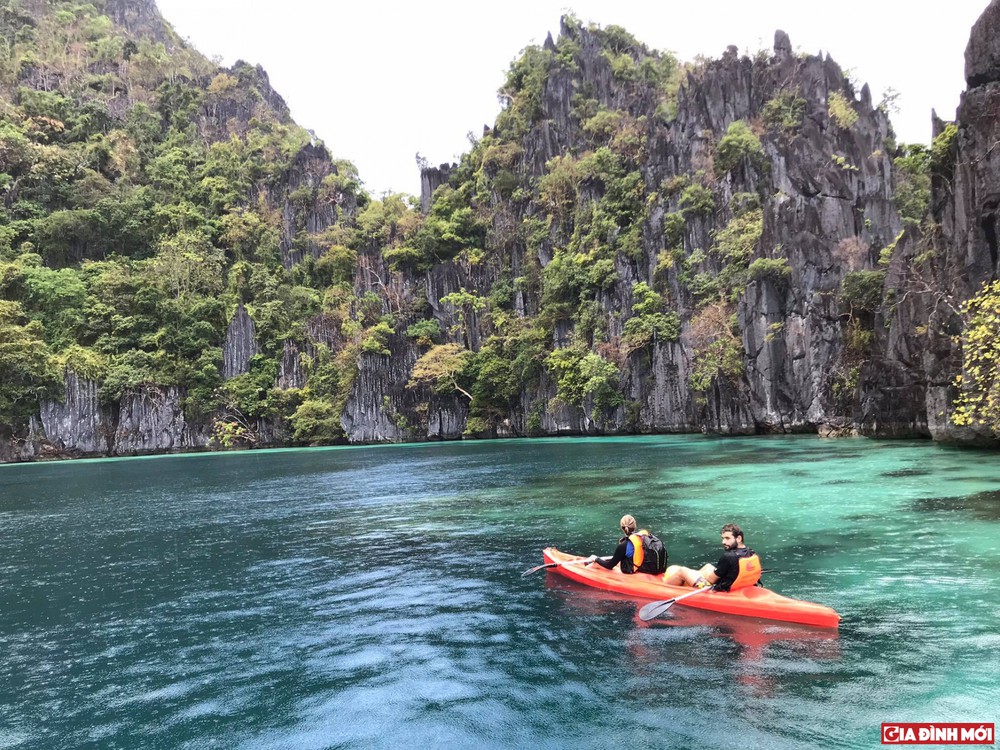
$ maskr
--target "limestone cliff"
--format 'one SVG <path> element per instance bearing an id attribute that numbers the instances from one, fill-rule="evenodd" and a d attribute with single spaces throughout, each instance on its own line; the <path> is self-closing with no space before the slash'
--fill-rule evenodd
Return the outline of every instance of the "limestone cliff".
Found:
<path id="1" fill-rule="evenodd" d="M 961 372 L 961 350 L 956 338 L 962 330 L 961 305 L 998 276 L 997 214 L 1000 203 L 1000 157 L 995 146 L 1000 140 L 1000 66 L 997 43 L 1000 26 L 1000 3 L 994 0 L 974 25 L 965 55 L 965 72 L 968 88 L 962 95 L 954 124 L 955 130 L 945 162 L 937 168 L 932 185 L 932 221 L 923 233 L 910 233 L 894 252 L 886 285 L 891 291 L 892 307 L 883 309 L 878 347 L 862 382 L 860 426 L 869 435 L 930 434 L 934 439 L 964 443 L 995 443 L 997 436 L 985 428 L 956 427 L 950 420 L 956 395 L 955 377 Z M 935 137 L 946 133 L 947 124 L 934 116 Z"/>
<path id="2" fill-rule="evenodd" d="M 656 432 L 743 434 L 806 432 L 989 442 L 990 430 L 957 429 L 950 421 L 961 364 L 961 305 L 1000 273 L 997 222 L 1000 205 L 1000 0 L 994 0 L 973 29 L 966 55 L 967 84 L 954 125 L 935 119 L 935 135 L 956 134 L 934 164 L 929 220 L 904 222 L 897 205 L 901 177 L 892 160 L 899 152 L 886 112 L 873 104 L 868 86 L 856 90 L 830 56 L 794 54 L 789 36 L 778 30 L 772 49 L 743 57 L 731 46 L 718 59 L 682 65 L 646 48 L 621 29 L 596 29 L 567 18 L 557 39 L 527 50 L 501 92 L 508 106 L 460 164 L 422 169 L 420 210 L 393 224 L 389 200 L 364 217 L 352 170 L 311 137 L 284 140 L 281 164 L 247 176 L 214 225 L 227 243 L 216 340 L 219 381 L 211 414 L 192 406 L 198 381 L 169 385 L 151 379 L 110 393 L 98 376 L 83 378 L 67 365 L 62 397 L 42 399 L 25 426 L 0 428 L 0 460 L 192 450 L 218 445 L 220 424 L 237 445 L 293 444 L 291 415 L 305 404 L 318 441 L 377 442 L 475 437 Z M 199 74 L 189 120 L 207 147 L 277 151 L 272 131 L 297 127 L 263 69 L 243 63 Z M 106 1 L 105 12 L 130 35 L 181 47 L 153 4 Z M 433 346 L 450 346 L 457 358 L 434 378 L 416 378 L 417 363 Z M 56 81 L 51 71 L 24 66 L 19 83 L 43 89 Z M 108 110 L 131 106 L 131 92 L 115 91 Z M 254 211 L 260 223 L 238 223 Z"/>
<path id="3" fill-rule="evenodd" d="M 846 273 L 872 269 L 881 251 L 902 228 L 892 201 L 891 161 L 885 146 L 892 133 L 886 115 L 873 106 L 867 87 L 854 93 L 839 67 L 829 58 L 793 55 L 787 35 L 778 31 L 772 55 L 740 58 L 735 49 L 689 73 L 677 95 L 676 113 L 668 122 L 657 114 L 658 101 L 651 88 L 619 81 L 595 33 L 565 24 L 561 35 L 575 43 L 573 65 L 549 67 L 538 120 L 518 144 L 523 155 L 518 167 L 529 185 L 547 175 L 554 159 L 592 147 L 578 113 L 581 89 L 607 111 L 624 112 L 642 129 L 641 187 L 650 210 L 645 212 L 637 256 L 616 255 L 612 282 L 594 295 L 609 341 L 621 341 L 637 282 L 664 287 L 682 323 L 679 341 L 661 341 L 639 351 L 621 352 L 622 389 L 629 406 L 598 413 L 584 405 L 577 409 L 557 401 L 551 379 L 543 379 L 496 428 L 498 434 L 525 434 L 530 411 L 541 411 L 540 431 L 553 434 L 643 431 L 709 431 L 740 434 L 771 431 L 814 431 L 828 422 L 853 421 L 852 406 L 836 393 L 845 379 L 844 345 L 846 319 L 837 295 Z M 724 271 L 724 260 L 708 252 L 737 215 L 736 202 L 750 196 L 761 204 L 762 231 L 746 261 L 783 259 L 788 275 L 752 279 L 738 296 L 737 310 L 746 374 L 734 380 L 719 379 L 706 394 L 689 385 L 695 350 L 692 325 L 704 303 L 691 290 L 691 275 L 716 276 Z M 801 109 L 794 130 L 760 128 L 764 158 L 754 163 L 746 160 L 727 169 L 712 169 L 718 144 L 734 122 L 760 123 L 763 108 L 784 96 Z M 452 264 L 435 268 L 426 278 L 427 303 L 446 325 L 456 324 L 455 314 L 437 301 L 463 288 L 488 290 L 501 280 L 501 270 Z M 581 229 L 571 220 L 552 225 L 535 252 L 517 238 L 507 244 L 509 275 L 518 276 L 535 262 L 544 270 Z M 491 242 L 505 242 L 505 221 L 524 222 L 546 210 L 538 201 L 494 211 Z M 691 183 L 692 177 L 710 186 L 715 209 L 698 213 L 686 211 L 679 185 Z M 555 348 L 566 346 L 579 335 L 577 320 L 558 316 L 551 330 Z M 608 187 L 595 180 L 581 188 L 575 215 L 605 197 Z M 520 291 L 513 309 L 520 315 L 533 314 L 544 305 L 538 290 Z M 467 323 L 466 344 L 476 350 L 490 333 L 487 321 Z M 847 103 L 855 121 L 845 126 L 829 114 L 833 97 Z M 680 215 L 685 216 L 679 238 L 667 240 Z M 680 256 L 664 270 L 663 253 L 672 249 Z M 439 178 L 439 170 L 425 170 L 425 184 Z"/>

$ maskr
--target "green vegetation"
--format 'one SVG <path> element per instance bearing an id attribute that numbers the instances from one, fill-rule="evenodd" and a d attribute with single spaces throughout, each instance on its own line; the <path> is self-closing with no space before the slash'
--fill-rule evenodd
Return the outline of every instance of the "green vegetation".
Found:
<path id="1" fill-rule="evenodd" d="M 471 362 L 467 371 L 472 383 L 471 390 L 470 416 L 480 424 L 479 432 L 487 432 L 506 420 L 518 406 L 523 393 L 538 385 L 550 344 L 550 338 L 540 327 L 529 325 L 524 322 L 512 322 L 504 330 L 489 338 Z M 541 414 L 535 414 L 540 423 Z"/>
<path id="2" fill-rule="evenodd" d="M 747 275 L 750 280 L 759 281 L 767 279 L 773 282 L 787 282 L 791 276 L 791 269 L 786 258 L 756 258 L 749 266 L 747 270 Z"/>
<path id="3" fill-rule="evenodd" d="M 332 442 L 342 435 L 342 431 L 339 418 L 340 414 L 335 405 L 325 400 L 313 399 L 307 399 L 300 404 L 293 414 L 290 420 L 293 427 L 293 439 L 298 442 L 308 444 L 324 444 Z"/>
<path id="4" fill-rule="evenodd" d="M 845 156 L 832 153 L 831 158 L 832 163 L 837 165 L 842 170 L 850 172 L 857 172 L 859 171 L 858 167 L 850 163 Z"/>
<path id="5" fill-rule="evenodd" d="M 1000 321 L 1000 282 L 995 281 L 984 285 L 980 293 L 963 304 L 961 310 L 964 326 L 961 336 L 962 356 L 962 373 L 954 380 L 954 385 L 959 392 L 954 404 L 955 409 L 950 421 L 959 426 L 986 427 L 994 433 L 1000 432 Z"/>
<path id="6" fill-rule="evenodd" d="M 94 4 L 53 0 L 45 12 L 10 2 L 0 5 L 0 85 L 5 99 L 0 116 L 0 296 L 3 307 L 3 395 L 0 399 L 0 424 L 22 424 L 42 397 L 59 396 L 64 370 L 99 381 L 101 398 L 109 402 L 149 387 L 180 386 L 188 416 L 198 418 L 217 412 L 216 437 L 221 445 L 254 444 L 257 418 L 289 418 L 306 439 L 335 438 L 340 425 L 307 423 L 311 399 L 336 412 L 342 391 L 320 385 L 324 378 L 346 384 L 351 378 L 326 372 L 354 365 L 331 356 L 314 364 L 315 387 L 283 391 L 277 387 L 278 364 L 286 341 L 305 343 L 306 320 L 349 320 L 359 305 L 331 289 L 353 282 L 359 255 L 379 230 L 387 233 L 376 240 L 390 252 L 416 232 L 414 213 L 391 199 L 379 204 L 361 225 L 338 221 L 315 235 L 306 228 L 306 216 L 326 205 L 367 205 L 352 165 L 328 160 L 328 172 L 316 186 L 287 186 L 288 170 L 313 139 L 281 110 L 270 107 L 259 72 L 244 63 L 223 71 L 173 37 L 166 43 L 128 37 Z M 255 322 L 259 353 L 246 373 L 224 383 L 221 374 L 222 348 L 229 320 L 242 302 Z M 351 342 L 370 348 L 386 333 L 378 320 L 359 322 Z M 282 225 L 283 201 L 295 211 L 293 226 Z M 221 110 L 247 112 L 243 119 L 218 119 Z M 287 262 L 288 253 L 304 259 L 298 266 Z"/>
<path id="7" fill-rule="evenodd" d="M 957 156 L 957 126 L 950 122 L 933 141 L 929 148 L 921 144 L 901 144 L 893 161 L 895 182 L 894 199 L 901 218 L 906 227 L 915 227 L 924 223 L 928 218 L 931 194 L 932 174 L 951 181 Z"/>
<path id="8" fill-rule="evenodd" d="M 38 400 L 56 394 L 61 384 L 57 379 L 59 373 L 50 351 L 43 339 L 44 330 L 41 324 L 27 319 L 18 303 L 0 300 L 0 380 L 4 384 L 0 391 L 0 412 L 8 420 L 26 417 L 35 412 Z"/>
<path id="9" fill-rule="evenodd" d="M 460 380 L 474 354 L 458 344 L 444 344 L 431 347 L 415 364 L 408 384 L 408 388 L 415 388 L 422 385 L 431 387 L 437 394 L 459 393 L 471 400 L 473 396 L 460 385 Z"/>
<path id="10" fill-rule="evenodd" d="M 764 153 L 762 145 L 759 139 L 752 131 L 746 122 L 739 120 L 730 124 L 725 134 L 720 140 L 716 148 L 715 165 L 721 172 L 729 172 L 742 163 L 746 163 L 752 167 L 760 167 L 764 162 Z"/>
<path id="11" fill-rule="evenodd" d="M 679 201 L 679 206 L 684 217 L 695 216 L 706 216 L 713 213 L 716 206 L 714 196 L 711 189 L 699 183 L 693 183 L 683 189 Z"/>
<path id="12" fill-rule="evenodd" d="M 445 185 L 438 189 L 429 214 L 413 235 L 410 245 L 415 253 L 414 266 L 417 270 L 426 270 L 435 264 L 456 258 L 459 254 L 482 250 L 485 242 L 485 225 L 472 206 L 471 187 L 467 185 L 457 190 Z M 414 225 L 420 220 L 415 217 L 411 221 Z"/>
<path id="13" fill-rule="evenodd" d="M 665 312 L 662 296 L 653 290 L 643 281 L 633 285 L 632 293 L 636 300 L 632 308 L 633 316 L 626 321 L 622 338 L 628 353 L 649 347 L 658 342 L 677 341 L 680 329 L 680 319 L 676 312 Z"/>
<path id="14" fill-rule="evenodd" d="M 840 301 L 842 306 L 847 308 L 851 315 L 861 312 L 873 313 L 879 308 L 882 302 L 885 279 L 885 271 L 873 270 L 865 270 L 847 273 L 842 282 L 840 292 Z"/>
<path id="15" fill-rule="evenodd" d="M 857 121 L 859 116 L 852 103 L 840 92 L 835 91 L 830 93 L 828 100 L 828 114 L 838 127 L 844 130 L 850 129 Z"/>
<path id="16" fill-rule="evenodd" d="M 688 382 L 694 391 L 705 394 L 722 380 L 733 383 L 744 374 L 744 354 L 734 310 L 722 302 L 704 307 L 691 321 L 691 335 L 694 348 L 694 362 Z"/>
<path id="17" fill-rule="evenodd" d="M 554 350 L 545 361 L 557 380 L 557 398 L 572 406 L 583 407 L 589 398 L 596 409 L 603 411 L 625 403 L 619 387 L 620 372 L 616 365 L 593 352 L 589 352 L 578 346 Z"/>
<path id="18" fill-rule="evenodd" d="M 544 83 L 553 60 L 553 54 L 537 46 L 529 46 L 524 52 L 521 57 L 513 63 L 504 84 L 498 92 L 503 108 L 496 122 L 497 131 L 513 141 L 524 136 L 532 125 L 542 117 L 542 96 Z"/>
<path id="19" fill-rule="evenodd" d="M 415 236 L 423 222 L 410 197 L 400 194 L 386 195 L 382 200 L 370 202 L 357 216 L 358 237 L 355 241 L 359 246 L 366 249 L 379 248 L 383 256 L 393 268 L 405 267 L 426 268 L 433 260 L 424 252 L 425 248 L 415 246 Z M 342 272 L 336 276 L 347 282 L 352 279 L 356 260 L 356 249 L 333 245 L 319 261 L 333 265 Z M 328 257 L 334 252 L 333 258 Z"/>
<path id="20" fill-rule="evenodd" d="M 435 343 L 441 334 L 441 327 L 439 321 L 435 319 L 425 319 L 417 322 L 409 326 L 406 330 L 406 335 L 415 339 L 418 345 L 428 347 Z"/>
<path id="21" fill-rule="evenodd" d="M 707 254 L 699 249 L 687 257 L 683 264 L 682 280 L 700 305 L 715 301 L 735 301 L 747 285 L 750 260 L 759 245 L 763 230 L 763 213 L 761 209 L 752 209 L 736 215 L 723 227 L 713 233 L 713 243 Z"/>
<path id="22" fill-rule="evenodd" d="M 931 178 L 930 173 L 931 159 L 929 150 L 921 144 L 901 145 L 899 155 L 893 159 L 895 182 L 894 199 L 901 218 L 906 226 L 917 226 L 925 219 L 929 208 L 931 192 Z"/>
<path id="23" fill-rule="evenodd" d="M 405 435 L 426 425 L 441 404 L 468 410 L 467 436 L 539 432 L 553 399 L 600 422 L 615 412 L 637 426 L 642 403 L 624 401 L 623 388 L 660 344 L 691 338 L 690 387 L 703 395 L 743 377 L 744 353 L 734 311 L 751 280 L 787 284 L 792 272 L 779 247 L 761 248 L 765 223 L 786 218 L 764 186 L 769 154 L 788 146 L 802 124 L 806 103 L 794 82 L 720 136 L 703 129 L 691 154 L 674 153 L 680 87 L 711 71 L 711 62 L 680 66 L 672 56 L 649 50 L 623 28 L 599 28 L 568 17 L 557 43 L 529 47 L 512 63 L 500 92 L 503 110 L 431 197 L 425 214 L 407 194 L 368 197 L 352 164 L 333 160 L 311 134 L 294 125 L 258 70 L 242 63 L 222 70 L 175 39 L 133 39 L 93 5 L 67 0 L 32 3 L 0 0 L 0 378 L 0 425 L 23 429 L 42 398 L 59 397 L 67 371 L 96 382 L 105 404 L 175 386 L 188 417 L 210 427 L 218 447 L 252 446 L 281 429 L 305 445 L 342 440 L 342 417 L 358 373 L 394 373 L 415 360 L 405 393 L 392 381 L 377 409 Z M 949 175 L 955 160 L 955 130 L 948 130 L 928 149 L 901 150 L 896 160 L 904 222 L 920 222 L 926 211 L 930 175 Z M 882 275 L 858 270 L 846 277 L 840 293 L 861 346 L 881 300 Z M 223 377 L 223 352 L 236 311 L 252 320 L 255 353 L 236 377 Z M 841 129 L 853 127 L 854 104 L 837 92 L 830 97 L 830 116 Z M 553 91 L 570 100 L 548 112 Z"/>
<path id="24" fill-rule="evenodd" d="M 767 127 L 772 130 L 787 134 L 792 134 L 802 125 L 806 104 L 806 100 L 800 96 L 798 92 L 786 89 L 782 89 L 777 95 L 764 104 L 761 110 L 761 118 Z"/>
<path id="25" fill-rule="evenodd" d="M 958 129 L 956 123 L 948 123 L 941 132 L 932 141 L 930 152 L 930 168 L 937 174 L 950 180 L 953 175 L 954 167 L 957 156 L 957 141 Z"/>
<path id="26" fill-rule="evenodd" d="M 471 345 L 472 332 L 471 328 L 476 314 L 486 309 L 487 299 L 476 294 L 468 292 L 463 288 L 457 292 L 451 293 L 440 299 L 440 303 L 454 306 L 458 320 L 458 329 L 464 332 L 465 339 Z"/>

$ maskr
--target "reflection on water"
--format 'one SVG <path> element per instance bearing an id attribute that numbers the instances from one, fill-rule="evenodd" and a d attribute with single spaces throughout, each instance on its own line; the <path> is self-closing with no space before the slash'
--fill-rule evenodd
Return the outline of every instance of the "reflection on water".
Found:
<path id="1" fill-rule="evenodd" d="M 0 520 L 4 533 L 0 627 L 0 748 L 356 748 L 383 747 L 605 748 L 611 745 L 681 748 L 754 748 L 876 747 L 881 721 L 1000 721 L 993 655 L 1000 646 L 995 609 L 1000 593 L 1000 520 L 994 512 L 1000 462 L 924 443 L 824 441 L 809 436 L 727 440 L 684 435 L 621 439 L 513 441 L 248 453 L 0 467 Z M 627 511 L 664 540 L 672 562 L 694 565 L 717 559 L 720 524 L 738 520 L 769 569 L 768 586 L 780 593 L 833 606 L 845 617 L 839 632 L 728 616 L 677 606 L 650 624 L 637 619 L 640 602 L 539 573 L 522 579 L 521 571 L 540 562 L 543 546 L 607 555 L 618 541 L 617 519 Z"/>
<path id="2" fill-rule="evenodd" d="M 657 651 L 651 644 L 651 636 L 643 631 L 648 628 L 675 628 L 683 630 L 682 638 L 718 639 L 737 647 L 732 656 L 738 666 L 737 679 L 746 684 L 765 685 L 766 670 L 757 669 L 764 665 L 767 647 L 775 643 L 800 645 L 796 652 L 803 659 L 839 660 L 839 629 L 816 628 L 794 624 L 717 613 L 686 607 L 679 603 L 657 618 L 643 622 L 638 616 L 639 609 L 647 602 L 616 593 L 597 590 L 567 579 L 550 571 L 545 582 L 546 588 L 560 596 L 569 616 L 597 616 L 615 611 L 634 609 L 634 637 L 629 642 L 629 652 L 634 663 L 650 664 L 657 661 Z M 659 655 L 669 660 L 673 654 L 666 653 Z"/>

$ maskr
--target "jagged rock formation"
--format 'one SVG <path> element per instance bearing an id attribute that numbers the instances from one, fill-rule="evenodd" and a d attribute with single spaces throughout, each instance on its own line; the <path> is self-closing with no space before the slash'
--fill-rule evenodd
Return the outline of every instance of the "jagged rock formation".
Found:
<path id="1" fill-rule="evenodd" d="M 985 283 L 997 279 L 1000 274 L 1000 251 L 997 246 L 1000 227 L 1000 155 L 996 146 L 1000 141 L 1000 60 L 998 38 L 1000 27 L 1000 1 L 993 0 L 974 26 L 965 54 L 967 89 L 962 96 L 956 116 L 958 130 L 953 181 L 951 187 L 939 180 L 935 188 L 935 203 L 941 205 L 942 247 L 943 263 L 937 288 L 950 289 L 955 304 L 963 302 L 979 292 Z M 948 421 L 955 387 L 951 383 L 928 390 L 928 416 L 934 438 L 995 443 L 998 436 L 984 429 L 957 429 Z M 962 371 L 957 361 L 960 354 L 951 338 L 942 336 L 940 342 L 942 349 L 936 360 L 954 366 L 947 374 L 953 376 Z M 958 321 L 947 317 L 937 327 L 945 334 L 958 332 Z"/>
<path id="2" fill-rule="evenodd" d="M 254 361 L 271 358 L 267 378 L 295 404 L 307 397 L 311 379 L 329 381 L 323 395 L 348 443 L 463 437 L 707 431 L 724 434 L 807 432 L 980 441 L 994 436 L 951 425 L 959 360 L 960 305 L 998 275 L 998 211 L 1000 207 L 1000 0 L 994 0 L 974 27 L 966 54 L 967 90 L 957 113 L 954 167 L 933 175 L 932 226 L 905 228 L 895 203 L 892 131 L 886 114 L 872 103 L 867 85 L 856 92 L 832 58 L 794 54 L 787 34 L 777 31 L 771 52 L 743 58 L 730 46 L 719 59 L 685 67 L 680 86 L 665 96 L 663 59 L 625 39 L 566 21 L 557 42 L 549 36 L 534 63 L 541 85 L 521 123 L 509 115 L 483 134 L 490 147 L 481 161 L 421 169 L 421 207 L 426 219 L 443 192 L 476 183 L 479 192 L 461 209 L 487 226 L 475 247 L 407 263 L 386 252 L 396 225 L 379 240 L 355 245 L 343 237 L 360 209 L 347 166 L 334 162 L 324 145 L 303 138 L 281 169 L 248 183 L 244 204 L 274 217 L 276 278 L 239 287 L 232 317 L 219 323 L 222 380 L 244 383 Z M 258 446 L 288 444 L 288 422 L 267 416 L 243 419 L 229 403 L 213 415 L 186 408 L 190 394 L 183 387 L 143 385 L 103 403 L 98 384 L 67 370 L 63 399 L 43 401 L 27 433 L 2 435 L 0 460 L 201 449 L 211 444 L 214 418 L 232 416 Z M 287 107 L 261 68 L 241 63 L 204 77 L 194 120 L 200 136 L 211 145 L 246 139 L 260 116 L 293 127 Z M 520 359 L 508 352 L 481 366 L 479 388 L 440 390 L 412 378 L 425 346 L 409 329 L 413 324 L 436 324 L 436 339 L 473 354 L 510 345 L 500 332 L 544 327 L 545 343 Z M 151 2 L 106 1 L 106 13 L 131 34 L 180 45 Z M 593 389 L 594 375 L 570 397 L 551 358 L 585 351 L 616 374 L 615 394 Z M 486 391 L 512 370 L 517 359 L 519 391 L 501 398 Z M 846 287 L 859 279 L 875 289 L 877 301 L 854 304 Z M 312 312 L 294 324 L 276 322 L 281 306 L 300 303 Z M 299 296 L 251 297 L 292 277 Z M 634 321 L 655 307 L 655 333 L 636 339 Z M 318 289 L 335 297 L 347 287 L 352 300 L 301 301 Z M 737 135 L 748 150 L 730 158 L 724 141 Z M 128 103 L 127 92 L 118 92 L 109 111 Z M 588 164 L 595 153 L 616 163 Z M 23 70 L 27 86 L 38 71 Z"/>
<path id="3" fill-rule="evenodd" d="M 65 397 L 62 401 L 43 401 L 39 420 L 32 419 L 30 435 L 17 452 L 9 454 L 8 460 L 33 458 L 99 455 L 127 455 L 202 449 L 208 445 L 209 437 L 206 424 L 188 422 L 180 405 L 183 394 L 176 388 L 146 387 L 127 394 L 114 407 L 102 405 L 99 400 L 97 383 L 79 378 L 71 370 L 66 377 Z"/>
<path id="4" fill-rule="evenodd" d="M 114 452 L 121 455 L 150 453 L 160 451 L 175 451 L 202 448 L 208 444 L 209 437 L 205 424 L 189 424 L 180 405 L 182 393 L 174 387 L 164 389 L 149 387 L 126 395 L 121 402 L 120 412 L 114 439 Z"/>
<path id="5" fill-rule="evenodd" d="M 955 338 L 962 330 L 959 307 L 998 275 L 997 222 L 1000 199 L 1000 157 L 995 146 L 1000 140 L 1000 58 L 997 43 L 1000 20 L 1000 2 L 993 0 L 973 27 L 965 55 L 967 89 L 962 95 L 955 121 L 957 132 L 951 164 L 932 182 L 931 210 L 937 231 L 930 236 L 907 236 L 894 253 L 886 284 L 893 292 L 895 303 L 892 317 L 883 316 L 889 326 L 876 326 L 882 333 L 878 354 L 869 366 L 862 387 L 861 426 L 864 433 L 876 436 L 929 434 L 936 440 L 970 443 L 995 443 L 997 437 L 987 430 L 955 426 L 950 419 L 958 391 L 954 383 L 961 370 L 961 352 Z M 934 136 L 939 136 L 947 126 L 934 116 Z"/>
<path id="6" fill-rule="evenodd" d="M 65 397 L 63 401 L 47 401 L 42 403 L 39 422 L 33 426 L 32 432 L 36 440 L 52 435 L 51 447 L 60 452 L 69 451 L 81 455 L 110 453 L 114 443 L 115 421 L 111 409 L 101 406 L 98 395 L 98 383 L 79 379 L 74 372 L 68 372 L 66 379 Z"/>
<path id="7" fill-rule="evenodd" d="M 793 140 L 763 138 L 771 169 L 764 192 L 774 196 L 765 206 L 761 249 L 763 257 L 786 255 L 791 272 L 789 279 L 766 278 L 751 282 L 741 300 L 739 314 L 747 362 L 747 396 L 732 403 L 729 417 L 712 421 L 733 431 L 811 430 L 839 415 L 831 390 L 843 347 L 842 318 L 836 295 L 846 272 L 872 267 L 880 247 L 888 243 L 901 227 L 892 202 L 890 183 L 891 164 L 884 147 L 890 128 L 884 113 L 874 108 L 866 86 L 855 104 L 859 117 L 849 130 L 841 127 L 827 114 L 831 94 L 844 91 L 844 74 L 829 57 L 793 58 L 787 34 L 776 33 L 774 55 L 768 66 L 753 66 L 748 59 L 739 60 L 731 50 L 712 66 L 694 102 L 683 96 L 677 112 L 682 132 L 723 132 L 731 121 L 755 116 L 765 102 L 790 80 L 798 83 L 806 104 L 801 128 Z M 741 187 L 735 174 L 729 190 L 760 188 L 751 177 Z"/>
<path id="8" fill-rule="evenodd" d="M 325 196 L 324 179 L 338 173 L 325 146 L 309 145 L 298 153 L 291 168 L 282 180 L 283 189 L 279 191 L 276 202 L 282 214 L 281 252 L 283 264 L 289 268 L 301 262 L 306 257 L 318 257 L 322 249 L 309 236 L 320 233 L 335 223 L 340 209 L 338 196 Z M 346 210 L 353 211 L 353 205 Z"/>
<path id="9" fill-rule="evenodd" d="M 223 349 L 223 377 L 227 380 L 247 372 L 247 368 L 250 358 L 258 353 L 255 335 L 255 326 L 244 305 L 241 303 L 229 325 Z"/>
<path id="10" fill-rule="evenodd" d="M 165 24 L 154 0 L 105 0 L 104 10 L 115 22 L 135 37 L 144 37 L 170 45 L 176 43 L 176 35 Z"/>
<path id="11" fill-rule="evenodd" d="M 848 272 L 872 268 L 879 253 L 898 233 L 901 225 L 892 202 L 891 162 L 884 145 L 891 132 L 885 113 L 873 107 L 867 86 L 855 98 L 839 67 L 830 58 L 793 56 L 787 34 L 777 32 L 773 55 L 767 59 L 740 58 L 733 48 L 689 77 L 678 93 L 676 117 L 666 124 L 655 113 L 658 103 L 654 90 L 618 81 L 596 35 L 584 29 L 564 25 L 560 36 L 570 37 L 578 49 L 573 66 L 549 68 L 541 102 L 542 115 L 520 143 L 525 180 L 535 182 L 548 172 L 551 160 L 582 149 L 588 141 L 577 112 L 579 91 L 584 88 L 601 107 L 647 119 L 641 178 L 648 192 L 685 176 L 711 170 L 716 143 L 734 121 L 756 121 L 765 105 L 786 91 L 801 97 L 802 117 L 794 136 L 780 131 L 763 133 L 764 164 L 744 163 L 717 175 L 719 211 L 685 217 L 683 251 L 687 259 L 709 248 L 734 215 L 728 208 L 736 195 L 762 195 L 762 235 L 753 257 L 787 260 L 790 277 L 753 280 L 739 299 L 738 316 L 746 359 L 746 375 L 738 382 L 719 382 L 707 396 L 694 392 L 689 383 L 694 354 L 691 325 L 699 307 L 679 266 L 666 270 L 666 285 L 683 321 L 680 342 L 663 341 L 623 358 L 622 387 L 631 406 L 598 416 L 587 404 L 577 409 L 555 401 L 555 384 L 544 376 L 496 433 L 526 434 L 529 412 L 542 413 L 536 429 L 551 435 L 641 431 L 746 433 L 807 430 L 852 417 L 833 392 L 841 376 L 845 318 L 838 302 L 839 287 Z M 596 298 L 612 341 L 622 338 L 635 283 L 652 282 L 664 247 L 667 218 L 682 211 L 681 196 L 661 194 L 642 227 L 641 256 L 634 262 L 619 254 L 614 265 L 616 281 Z M 426 302 L 445 326 L 455 323 L 455 312 L 437 301 L 461 289 L 491 289 L 499 280 L 498 272 L 447 264 L 426 275 Z M 553 228 L 537 249 L 537 262 L 545 269 L 575 229 Z M 849 127 L 839 126 L 829 114 L 831 95 L 843 96 L 858 119 Z M 570 345 L 576 334 L 570 317 L 555 318 L 551 335 L 556 349 Z M 507 247 L 513 277 L 535 262 L 526 246 L 516 242 Z M 464 344 L 476 351 L 489 334 L 485 321 L 467 321 Z M 514 308 L 520 316 L 537 314 L 542 301 L 518 289 Z M 600 200 L 605 188 L 597 183 L 582 185 L 579 207 Z M 718 260 L 708 257 L 696 270 L 719 273 Z M 369 433 L 348 429 L 349 439 L 368 438 Z M 498 220 L 492 228 L 493 243 L 503 234 Z M 532 203 L 523 214 L 529 217 L 540 208 Z M 424 170 L 425 182 L 439 172 Z M 345 425 L 360 422 L 348 415 Z"/>
<path id="12" fill-rule="evenodd" d="M 284 390 L 295 388 L 302 388 L 305 384 L 306 378 L 302 368 L 300 354 L 297 346 L 290 340 L 286 340 L 283 347 L 278 379 L 278 387 Z"/>
<path id="13" fill-rule="evenodd" d="M 995 2 L 991 2 L 974 25 L 970 35 L 970 40 L 965 53 L 965 74 L 967 85 L 970 90 L 988 87 L 1000 79 L 1000 41 L 996 33 L 1000 10 Z"/>
<path id="14" fill-rule="evenodd" d="M 217 85 L 211 87 L 200 109 L 198 121 L 199 131 L 211 142 L 226 140 L 233 136 L 246 137 L 251 119 L 265 113 L 283 123 L 292 123 L 290 112 L 282 97 L 272 88 L 266 71 L 259 65 L 253 66 L 239 59 L 230 69 L 221 71 L 222 78 L 216 77 Z"/>
<path id="15" fill-rule="evenodd" d="M 428 213 L 430 209 L 433 195 L 438 188 L 447 183 L 454 165 L 445 163 L 435 167 L 425 167 L 421 169 L 421 188 L 420 199 L 421 209 L 424 214 Z"/>
<path id="16" fill-rule="evenodd" d="M 996 146 L 1000 138 L 1000 58 L 997 31 L 1000 27 L 1000 2 L 994 0 L 974 26 L 971 39 L 966 51 L 966 74 L 968 89 L 962 96 L 956 119 L 959 127 L 957 166 L 954 182 L 954 227 L 944 233 L 953 240 L 945 246 L 951 251 L 945 264 L 957 263 L 959 281 L 965 285 L 959 291 L 966 293 L 976 292 L 984 281 L 995 279 L 1000 268 L 1000 251 L 998 247 L 998 221 L 1000 206 L 1000 155 Z"/>

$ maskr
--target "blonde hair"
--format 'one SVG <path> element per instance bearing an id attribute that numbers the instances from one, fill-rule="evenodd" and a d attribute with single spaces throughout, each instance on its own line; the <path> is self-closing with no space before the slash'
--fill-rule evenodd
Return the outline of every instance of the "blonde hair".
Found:
<path id="1" fill-rule="evenodd" d="M 635 519 L 632 515 L 626 514 L 620 519 L 620 526 L 625 533 L 629 534 L 635 531 L 637 524 Z"/>

